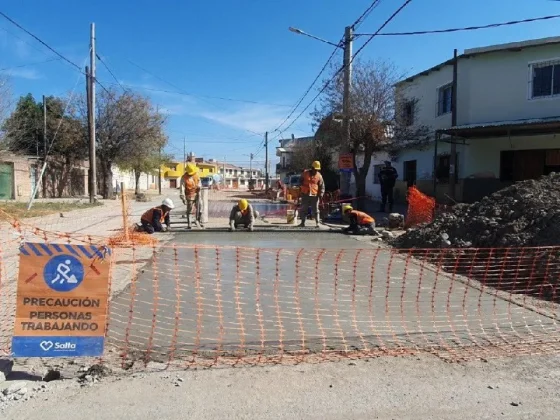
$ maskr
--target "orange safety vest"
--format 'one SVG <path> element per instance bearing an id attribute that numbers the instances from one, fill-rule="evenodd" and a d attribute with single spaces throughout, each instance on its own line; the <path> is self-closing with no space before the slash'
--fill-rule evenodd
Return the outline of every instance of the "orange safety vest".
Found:
<path id="1" fill-rule="evenodd" d="M 309 170 L 305 170 L 302 175 L 301 189 L 301 193 L 306 194 L 312 196 L 317 196 L 319 192 L 319 184 L 323 182 L 322 175 L 318 172 L 312 176 Z"/>
<path id="2" fill-rule="evenodd" d="M 153 214 L 156 209 L 160 211 L 162 215 L 160 221 L 160 223 L 164 223 L 166 218 L 167 214 L 162 211 L 161 207 L 155 207 L 148 210 L 141 216 L 141 220 L 146 221 L 144 222 L 152 223 L 153 221 Z"/>
<path id="3" fill-rule="evenodd" d="M 350 212 L 352 213 L 351 214 L 356 216 L 358 225 L 369 225 L 373 223 L 374 223 L 375 219 L 366 213 L 360 211 L 354 210 Z"/>
<path id="4" fill-rule="evenodd" d="M 199 175 L 195 173 L 194 175 L 190 176 L 186 174 L 183 175 L 183 177 L 185 188 L 185 194 L 186 198 L 191 199 L 195 199 L 196 195 L 200 181 Z"/>

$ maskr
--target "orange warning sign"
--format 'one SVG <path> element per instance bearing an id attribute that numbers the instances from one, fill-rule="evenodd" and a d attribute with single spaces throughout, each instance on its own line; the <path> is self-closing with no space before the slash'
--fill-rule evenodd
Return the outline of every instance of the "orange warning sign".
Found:
<path id="1" fill-rule="evenodd" d="M 338 163 L 339 170 L 348 171 L 349 171 L 353 170 L 354 166 L 353 159 L 353 155 L 350 153 L 346 154 L 340 154 L 339 157 L 339 165 Z"/>
<path id="2" fill-rule="evenodd" d="M 106 329 L 108 302 L 110 262 L 111 251 L 106 247 L 60 244 L 25 243 L 20 248 L 20 257 L 17 296 L 17 307 L 12 350 L 14 357 L 47 357 L 90 356 L 102 354 Z"/>

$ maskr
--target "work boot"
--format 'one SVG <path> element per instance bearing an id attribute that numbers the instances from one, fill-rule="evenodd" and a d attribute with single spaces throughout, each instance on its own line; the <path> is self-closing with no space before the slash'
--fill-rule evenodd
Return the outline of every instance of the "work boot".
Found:
<path id="1" fill-rule="evenodd" d="M 320 223 L 319 218 L 317 215 L 315 218 L 316 228 L 319 228 L 320 227 Z"/>
<path id="2" fill-rule="evenodd" d="M 303 218 L 302 217 L 301 223 L 297 226 L 300 227 L 305 227 L 305 220 L 306 216 Z"/>
<path id="3" fill-rule="evenodd" d="M 187 218 L 187 229 L 189 229 L 189 230 L 193 228 L 191 226 L 190 215 L 187 214 L 187 215 L 184 216 Z"/>

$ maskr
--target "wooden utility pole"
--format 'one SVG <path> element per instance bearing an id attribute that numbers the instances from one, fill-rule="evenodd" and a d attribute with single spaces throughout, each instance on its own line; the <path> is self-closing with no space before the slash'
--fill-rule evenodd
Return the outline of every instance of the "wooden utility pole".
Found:
<path id="1" fill-rule="evenodd" d="M 89 87 L 88 115 L 89 129 L 89 152 L 90 174 L 90 189 L 89 193 L 90 199 L 90 203 L 94 203 L 96 199 L 97 191 L 96 149 L 96 130 L 95 132 L 96 118 L 95 112 L 96 106 L 95 86 L 96 68 L 95 37 L 95 24 L 92 22 L 90 29 L 90 62 Z"/>
<path id="2" fill-rule="evenodd" d="M 47 114 L 46 99 L 45 95 L 42 96 L 43 100 L 43 142 L 44 144 L 43 159 L 46 165 L 48 148 L 47 145 L 48 145 L 47 138 Z M 43 198 L 46 198 L 46 187 L 44 177 L 44 172 L 41 179 L 41 181 L 43 188 Z"/>
<path id="3" fill-rule="evenodd" d="M 457 170 L 456 165 L 457 161 L 456 140 L 453 135 L 451 139 L 449 173 L 449 196 L 453 203 L 456 202 L 456 172 Z M 457 126 L 457 97 L 458 75 L 458 50 L 454 48 L 453 69 L 452 96 L 451 97 L 451 111 L 452 127 Z"/>

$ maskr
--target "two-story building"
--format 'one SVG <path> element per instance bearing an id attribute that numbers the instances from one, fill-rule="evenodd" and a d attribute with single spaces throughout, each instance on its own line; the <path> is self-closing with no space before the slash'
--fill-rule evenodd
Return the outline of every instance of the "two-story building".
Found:
<path id="1" fill-rule="evenodd" d="M 314 136 L 297 138 L 293 136 L 291 138 L 279 140 L 280 146 L 276 148 L 276 156 L 279 157 L 279 162 L 276 166 L 276 175 L 280 180 L 284 180 L 289 175 L 296 174 L 292 165 L 292 156 L 296 147 L 301 144 L 305 144 L 314 140 Z"/>
<path id="2" fill-rule="evenodd" d="M 220 174 L 222 182 L 224 187 L 234 189 L 249 189 L 249 180 L 253 179 L 255 183 L 255 188 L 260 189 L 265 182 L 263 174 L 261 170 L 252 168 L 246 168 L 226 163 L 227 162 L 218 162 L 210 159 L 211 162 L 215 162 L 217 166 L 218 174 Z"/>
<path id="3" fill-rule="evenodd" d="M 399 82 L 396 86 L 400 109 L 410 124 L 429 126 L 433 131 L 433 141 L 422 150 L 406 150 L 400 153 L 394 165 L 400 173 L 399 195 L 403 197 L 407 185 L 416 184 L 421 190 L 442 200 L 449 192 L 449 177 L 451 166 L 452 142 L 456 150 L 455 181 L 455 200 L 467 202 L 475 201 L 516 181 L 536 178 L 554 171 L 560 171 L 560 36 L 465 50 L 456 60 L 456 92 L 453 92 L 455 59 L 451 59 Z"/>

